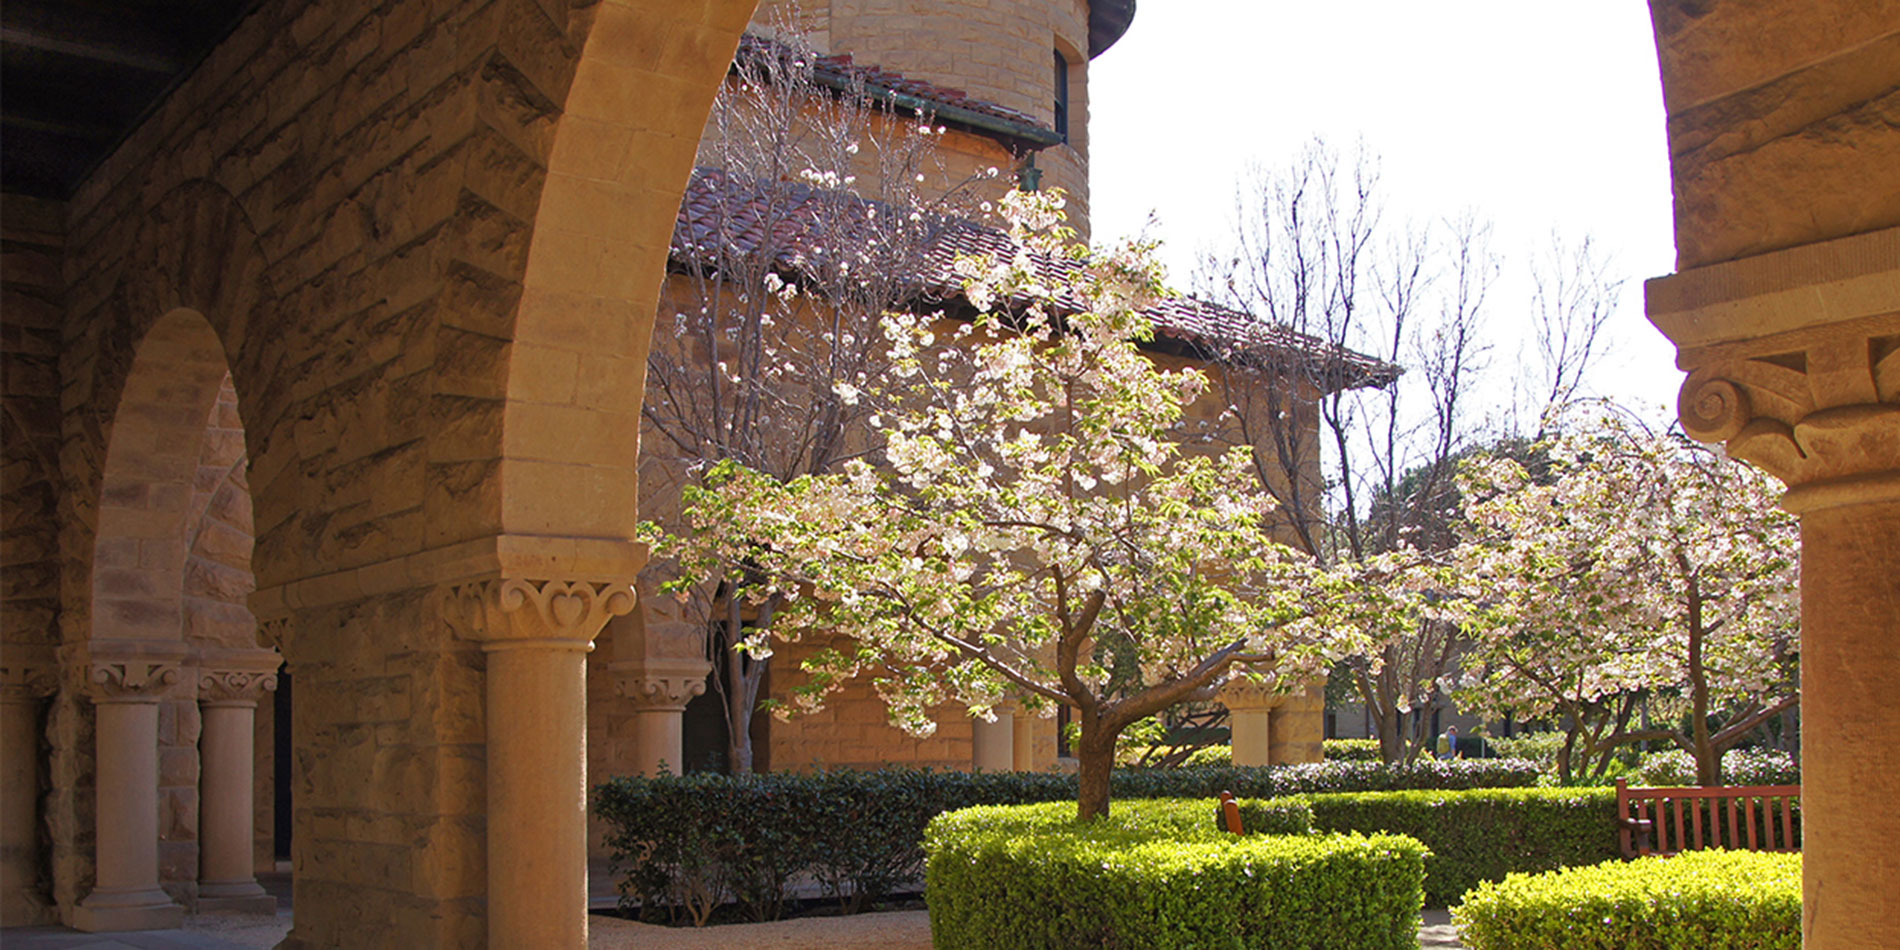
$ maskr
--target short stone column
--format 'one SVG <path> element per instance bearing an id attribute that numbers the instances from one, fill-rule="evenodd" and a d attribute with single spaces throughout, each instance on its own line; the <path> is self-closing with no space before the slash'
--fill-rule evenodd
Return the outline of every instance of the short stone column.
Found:
<path id="1" fill-rule="evenodd" d="M 78 930 L 93 932 L 176 928 L 182 924 L 184 910 L 160 887 L 158 855 L 157 741 L 158 705 L 180 677 L 180 662 L 186 650 L 181 642 L 121 642 L 114 644 L 93 643 L 91 660 L 83 672 L 95 707 L 95 887 L 72 911 L 71 925 Z"/>
<path id="2" fill-rule="evenodd" d="M 636 763 L 638 774 L 652 776 L 665 772 L 677 775 L 683 773 L 683 715 L 688 702 L 705 692 L 711 661 L 699 658 L 645 658 L 612 664 L 616 691 L 631 702 L 635 710 Z"/>
<path id="3" fill-rule="evenodd" d="M 994 720 L 972 717 L 972 768 L 982 771 L 1009 771 L 1015 767 L 1014 737 L 1015 703 L 1000 703 L 991 709 Z"/>
<path id="4" fill-rule="evenodd" d="M 40 705 L 58 683 L 53 669 L 9 661 L 0 666 L 0 926 L 22 926 L 47 922 L 48 901 L 37 889 L 39 859 L 38 824 L 41 777 L 38 727 Z"/>
<path id="5" fill-rule="evenodd" d="M 271 651 L 227 651 L 203 657 L 198 691 L 202 713 L 200 799 L 200 872 L 198 910 L 275 913 L 276 901 L 256 881 L 253 862 L 254 828 L 254 724 L 258 700 L 276 688 L 281 657 Z"/>
<path id="6" fill-rule="evenodd" d="M 487 660 L 485 692 L 487 823 L 487 946 L 498 948 L 528 947 L 582 950 L 587 946 L 585 654 L 609 618 L 632 610 L 636 598 L 631 584 L 509 578 L 456 585 L 449 590 L 445 614 L 459 633 L 482 644 Z"/>
<path id="7" fill-rule="evenodd" d="M 1284 699 L 1271 682 L 1236 677 L 1224 685 L 1217 694 L 1218 700 L 1228 709 L 1231 736 L 1230 743 L 1233 764 L 1237 766 L 1263 766 L 1271 763 L 1271 724 L 1274 710 Z"/>
<path id="8" fill-rule="evenodd" d="M 1323 760 L 1324 716 L 1323 682 L 1283 697 L 1270 722 L 1268 743 L 1270 761 L 1274 764 L 1292 764 L 1317 762 Z"/>
<path id="9" fill-rule="evenodd" d="M 1016 771 L 1036 771 L 1035 750 L 1037 727 L 1043 720 L 1023 709 L 1017 708 L 1013 717 L 1012 768 Z"/>

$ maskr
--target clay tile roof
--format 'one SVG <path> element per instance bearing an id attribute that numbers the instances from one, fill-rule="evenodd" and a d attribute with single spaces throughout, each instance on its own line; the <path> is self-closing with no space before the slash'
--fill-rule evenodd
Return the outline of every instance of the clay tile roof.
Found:
<path id="1" fill-rule="evenodd" d="M 758 184 L 716 169 L 698 168 L 690 181 L 676 223 L 670 256 L 682 267 L 715 262 L 722 253 L 753 254 L 769 246 L 777 267 L 792 275 L 824 255 L 821 240 L 848 241 L 855 232 L 872 239 L 871 209 L 889 214 L 889 206 L 845 192 L 826 190 L 795 183 L 780 183 L 775 197 Z M 1399 367 L 1291 330 L 1245 312 L 1186 295 L 1160 301 L 1147 309 L 1161 347 L 1208 359 L 1243 360 L 1291 370 L 1288 362 L 1303 363 L 1299 370 L 1316 373 L 1329 390 L 1387 385 L 1399 376 Z M 962 256 L 1014 257 L 1018 248 L 1005 231 L 967 220 L 941 217 L 928 222 L 929 243 L 915 280 L 919 301 L 949 300 L 960 296 L 962 284 L 953 267 Z M 1081 265 L 1069 259 L 1037 254 L 1033 261 L 1048 273 L 1048 286 L 1067 287 L 1066 275 Z M 1081 302 L 1058 297 L 1058 304 L 1079 307 Z"/>
<path id="2" fill-rule="evenodd" d="M 849 54 L 816 56 L 812 58 L 813 74 L 820 84 L 839 92 L 862 87 L 866 94 L 889 101 L 914 100 L 947 124 L 955 125 L 1005 140 L 1006 144 L 1038 149 L 1062 141 L 1061 135 L 1033 115 L 983 99 L 972 98 L 963 90 L 916 79 L 876 65 L 859 65 Z M 788 58 L 798 51 L 779 41 L 750 33 L 742 37 L 737 58 Z"/>

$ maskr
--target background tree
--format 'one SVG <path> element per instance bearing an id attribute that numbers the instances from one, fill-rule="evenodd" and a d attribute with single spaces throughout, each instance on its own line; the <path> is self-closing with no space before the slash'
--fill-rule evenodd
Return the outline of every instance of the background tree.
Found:
<path id="1" fill-rule="evenodd" d="M 930 249 L 946 222 L 972 205 L 971 179 L 951 181 L 926 119 L 894 113 L 859 87 L 826 88 L 814 72 L 817 56 L 800 33 L 781 23 L 771 41 L 748 36 L 714 105 L 673 243 L 681 277 L 665 301 L 649 358 L 644 417 L 674 478 L 689 482 L 726 459 L 781 481 L 828 470 L 875 447 L 864 406 L 838 397 L 840 386 L 875 387 L 892 369 L 878 324 L 885 311 L 915 303 Z M 690 614 L 707 622 L 709 654 L 716 664 L 715 690 L 726 712 L 729 769 L 747 773 L 753 762 L 750 727 L 770 658 L 734 651 L 754 627 L 770 628 L 780 601 L 746 594 L 760 579 L 742 571 L 712 588 L 686 592 Z"/>
<path id="2" fill-rule="evenodd" d="M 1061 245 L 1054 197 L 1017 195 L 1007 199 L 1020 252 L 1010 261 L 959 261 L 968 300 L 981 312 L 941 347 L 928 318 L 894 314 L 885 324 L 896 368 L 887 386 L 846 395 L 873 404 L 885 442 L 882 467 L 855 459 L 841 473 L 781 481 L 730 463 L 690 499 L 690 531 L 662 545 L 697 577 L 731 579 L 762 568 L 775 587 L 748 586 L 750 597 L 779 597 L 798 622 L 774 628 L 780 638 L 822 634 L 834 644 L 806 662 L 799 702 L 815 706 L 850 677 L 869 675 L 898 725 L 920 735 L 934 730 L 930 707 L 954 698 L 981 717 L 1007 698 L 1046 715 L 1064 703 L 1077 709 L 1081 817 L 1106 814 L 1116 737 L 1129 725 L 1179 703 L 1210 698 L 1229 678 L 1273 672 L 1290 684 L 1323 670 L 1341 651 L 1340 629 L 1316 616 L 1335 598 L 1333 583 L 1307 555 L 1272 538 L 1273 499 L 1247 475 L 1247 454 L 1181 451 L 1182 408 L 1206 387 L 1199 371 L 1162 371 L 1136 347 L 1153 333 L 1141 310 L 1161 292 L 1157 268 L 1138 247 L 1087 259 Z"/>
<path id="3" fill-rule="evenodd" d="M 1674 433 L 1660 434 L 1614 412 L 1553 441 L 1550 478 L 1535 481 L 1516 460 L 1477 458 L 1464 471 L 1469 537 L 1446 580 L 1464 591 L 1472 649 L 1466 656 L 1459 702 L 1486 715 L 1559 718 L 1567 734 L 1557 761 L 1562 779 L 1605 771 L 1612 748 L 1648 739 L 1666 740 L 1694 756 L 1700 783 L 1719 785 L 1721 753 L 1798 701 L 1799 569 L 1797 519 L 1774 506 L 1781 488 L 1771 477 Z M 1681 726 L 1655 726 L 1631 721 L 1647 710 L 1683 720 Z"/>
<path id="4" fill-rule="evenodd" d="M 1337 572 L 1385 571 L 1384 555 L 1418 558 L 1445 547 L 1424 534 L 1449 506 L 1456 461 L 1482 429 L 1473 393 L 1485 360 L 1483 309 L 1499 264 L 1488 248 L 1488 228 L 1469 216 L 1426 229 L 1388 226 L 1378 193 L 1378 161 L 1362 149 L 1348 160 L 1316 140 L 1284 171 L 1257 174 L 1238 194 L 1234 250 L 1205 258 L 1196 283 L 1207 296 L 1265 319 L 1221 352 L 1220 397 L 1230 408 L 1208 436 L 1249 452 L 1253 477 L 1278 500 L 1284 527 L 1302 548 Z M 1444 701 L 1439 685 L 1457 652 L 1457 629 L 1416 610 L 1361 611 L 1377 648 L 1344 661 L 1351 681 L 1370 715 L 1387 761 L 1410 759 L 1429 745 L 1433 709 Z M 1380 388 L 1362 388 L 1363 354 L 1406 369 L 1404 378 Z M 1320 341 L 1305 352 L 1270 345 L 1287 331 Z"/>
<path id="5" fill-rule="evenodd" d="M 1489 248 L 1489 227 L 1470 214 L 1422 228 L 1388 222 L 1379 194 L 1377 161 L 1362 148 L 1348 158 L 1315 140 L 1284 170 L 1257 173 L 1239 192 L 1233 248 L 1205 258 L 1196 282 L 1205 295 L 1267 319 L 1222 351 L 1218 395 L 1230 408 L 1208 435 L 1251 452 L 1255 478 L 1280 501 L 1285 527 L 1300 545 L 1336 572 L 1350 572 L 1379 555 L 1397 555 L 1422 569 L 1445 558 L 1458 540 L 1454 526 L 1461 509 L 1455 476 L 1460 459 L 1497 450 L 1521 457 L 1545 415 L 1576 396 L 1604 348 L 1602 331 L 1620 286 L 1586 240 L 1572 245 L 1557 237 L 1531 262 L 1530 357 L 1519 361 L 1506 399 L 1491 398 L 1485 372 L 1493 333 L 1486 320 L 1501 260 Z M 1343 672 L 1364 704 L 1387 761 L 1411 759 L 1430 747 L 1435 711 L 1450 705 L 1446 685 L 1466 644 L 1457 625 L 1438 616 L 1430 580 L 1419 579 L 1412 596 L 1397 598 L 1386 611 L 1361 610 L 1376 648 L 1345 661 Z M 1363 353 L 1405 370 L 1395 382 L 1374 388 L 1363 385 Z M 1288 330 L 1325 344 L 1302 352 L 1270 345 Z"/>

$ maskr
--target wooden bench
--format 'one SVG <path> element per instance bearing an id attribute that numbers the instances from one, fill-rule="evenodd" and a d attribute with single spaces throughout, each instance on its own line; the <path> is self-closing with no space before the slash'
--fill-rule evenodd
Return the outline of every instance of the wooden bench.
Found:
<path id="1" fill-rule="evenodd" d="M 1798 852 L 1796 807 L 1800 797 L 1800 785 L 1629 788 L 1623 779 L 1616 782 L 1616 812 L 1621 850 L 1624 856 L 1668 855 L 1691 849 L 1708 848 L 1787 852 Z"/>

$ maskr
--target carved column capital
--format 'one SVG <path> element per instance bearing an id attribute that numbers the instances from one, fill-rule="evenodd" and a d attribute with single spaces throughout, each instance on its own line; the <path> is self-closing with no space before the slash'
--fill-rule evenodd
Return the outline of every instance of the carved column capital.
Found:
<path id="1" fill-rule="evenodd" d="M 1257 680 L 1247 676 L 1236 674 L 1219 689 L 1216 696 L 1217 700 L 1231 711 L 1270 709 L 1281 705 L 1287 698 L 1272 675 Z"/>
<path id="2" fill-rule="evenodd" d="M 95 659 L 85 668 L 86 690 L 96 703 L 129 702 L 155 702 L 163 698 L 180 679 L 180 665 L 173 660 L 131 658 L 127 659 Z"/>
<path id="3" fill-rule="evenodd" d="M 168 640 L 105 640 L 90 641 L 76 658 L 83 689 L 96 703 L 149 703 L 165 699 L 183 679 L 183 667 L 191 652 L 183 642 Z"/>
<path id="4" fill-rule="evenodd" d="M 274 691 L 278 684 L 278 671 L 282 664 L 282 658 L 276 652 L 260 650 L 220 651 L 205 654 L 200 660 L 201 670 L 197 684 L 199 701 L 206 706 L 253 706 L 268 692 Z"/>
<path id="5" fill-rule="evenodd" d="M 49 666 L 29 665 L 23 662 L 11 661 L 0 664 L 0 702 L 30 702 L 38 700 L 54 692 L 58 684 L 57 670 Z"/>
<path id="6" fill-rule="evenodd" d="M 682 711 L 692 699 L 706 692 L 706 678 L 711 669 L 710 661 L 697 658 L 647 658 L 640 660 L 613 664 L 611 668 L 616 692 L 630 700 L 637 709 L 644 711 Z"/>
<path id="7" fill-rule="evenodd" d="M 506 577 L 453 585 L 446 592 L 444 609 L 447 620 L 460 636 L 481 642 L 487 651 L 524 648 L 591 650 L 592 641 L 611 617 L 628 613 L 636 606 L 633 585 L 621 582 L 538 580 Z"/>
<path id="8" fill-rule="evenodd" d="M 1678 411 L 1686 433 L 1703 442 L 1725 442 L 1730 455 L 1761 467 L 1790 486 L 1782 504 L 1796 512 L 1866 501 L 1900 498 L 1900 314 L 1684 353 L 1681 363 L 1690 371 L 1679 392 Z"/>

